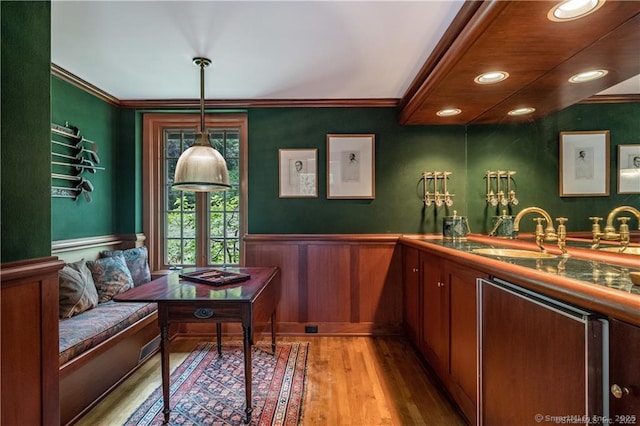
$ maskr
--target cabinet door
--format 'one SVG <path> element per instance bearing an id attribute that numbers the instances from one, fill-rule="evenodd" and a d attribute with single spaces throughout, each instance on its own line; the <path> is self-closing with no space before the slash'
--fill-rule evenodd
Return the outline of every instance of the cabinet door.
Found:
<path id="1" fill-rule="evenodd" d="M 425 356 L 433 368 L 437 371 L 441 378 L 445 379 L 448 373 L 449 365 L 449 308 L 448 304 L 449 294 L 449 287 L 445 281 L 444 260 L 437 256 L 421 253 L 420 270 L 422 277 L 422 321 L 421 348 Z"/>
<path id="2" fill-rule="evenodd" d="M 480 311 L 481 325 L 481 410 L 482 422 L 486 425 L 517 425 L 534 424 L 545 415 L 567 415 L 586 416 L 590 414 L 586 411 L 587 389 L 586 377 L 587 364 L 585 324 L 566 315 L 561 310 L 553 310 L 542 304 L 484 281 L 481 291 Z"/>
<path id="3" fill-rule="evenodd" d="M 420 277 L 419 270 L 419 251 L 413 247 L 402 246 L 403 278 L 403 321 L 408 336 L 413 343 L 418 345 L 418 339 L 420 330 L 419 323 L 419 307 L 420 303 L 419 286 L 419 281 Z"/>
<path id="4" fill-rule="evenodd" d="M 449 275 L 450 297 L 450 349 L 449 390 L 463 412 L 472 424 L 476 424 L 477 390 L 478 377 L 477 360 L 478 353 L 477 324 L 477 305 L 476 278 L 486 278 L 486 276 L 472 269 L 461 266 L 457 264 L 448 263 L 447 268 Z"/>
<path id="5" fill-rule="evenodd" d="M 640 367 L 638 367 L 638 357 L 640 353 L 640 328 L 617 320 L 610 320 L 610 410 L 612 419 L 618 424 L 634 424 L 640 421 Z M 630 416 L 627 420 L 624 416 Z"/>

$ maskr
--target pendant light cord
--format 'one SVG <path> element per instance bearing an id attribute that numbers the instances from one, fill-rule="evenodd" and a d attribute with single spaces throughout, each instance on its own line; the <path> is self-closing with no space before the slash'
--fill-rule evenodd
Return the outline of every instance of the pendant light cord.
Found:
<path id="1" fill-rule="evenodd" d="M 205 89 L 204 80 L 204 76 L 205 62 L 201 60 L 200 65 L 200 78 L 201 82 L 200 91 L 200 99 L 201 121 L 201 128 L 200 130 L 204 135 L 205 131 L 205 106 L 204 93 Z"/>

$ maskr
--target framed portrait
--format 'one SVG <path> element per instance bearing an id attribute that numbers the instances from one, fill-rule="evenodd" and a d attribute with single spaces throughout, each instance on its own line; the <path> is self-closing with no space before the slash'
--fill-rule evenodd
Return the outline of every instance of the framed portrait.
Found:
<path id="1" fill-rule="evenodd" d="M 640 144 L 634 145 L 618 145 L 618 181 L 617 192 L 620 194 L 635 194 L 640 193 Z"/>
<path id="2" fill-rule="evenodd" d="M 375 134 L 327 134 L 327 199 L 375 199 Z"/>
<path id="3" fill-rule="evenodd" d="M 279 149 L 279 198 L 312 198 L 317 197 L 318 192 L 317 187 L 317 149 Z"/>
<path id="4" fill-rule="evenodd" d="M 609 196 L 609 131 L 585 131 L 581 132 L 560 132 L 559 167 L 559 192 L 561 197 L 590 196 Z"/>

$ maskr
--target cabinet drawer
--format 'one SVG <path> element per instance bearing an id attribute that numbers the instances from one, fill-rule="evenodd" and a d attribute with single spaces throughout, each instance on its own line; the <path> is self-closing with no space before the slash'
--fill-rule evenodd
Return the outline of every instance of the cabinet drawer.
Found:
<path id="1" fill-rule="evenodd" d="M 240 322 L 242 318 L 242 309 L 240 306 L 218 307 L 211 307 L 204 305 L 188 304 L 190 305 L 174 305 L 167 307 L 167 314 L 169 322 L 192 322 L 207 321 L 211 322 L 220 321 L 230 322 L 235 321 Z"/>

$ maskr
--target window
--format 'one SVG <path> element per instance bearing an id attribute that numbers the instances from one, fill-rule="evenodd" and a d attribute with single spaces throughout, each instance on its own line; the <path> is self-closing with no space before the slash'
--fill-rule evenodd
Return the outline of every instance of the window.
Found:
<path id="1" fill-rule="evenodd" d="M 246 193 L 246 115 L 206 116 L 205 123 L 212 145 L 224 156 L 228 166 L 231 190 L 209 193 L 203 192 L 199 193 L 173 190 L 171 186 L 178 158 L 182 152 L 193 144 L 199 125 L 199 117 L 191 115 L 148 114 L 144 116 L 144 134 L 143 161 L 145 200 L 144 227 L 150 252 L 150 262 L 152 269 L 164 269 L 176 266 L 214 266 L 243 264 L 241 237 L 245 231 Z"/>

